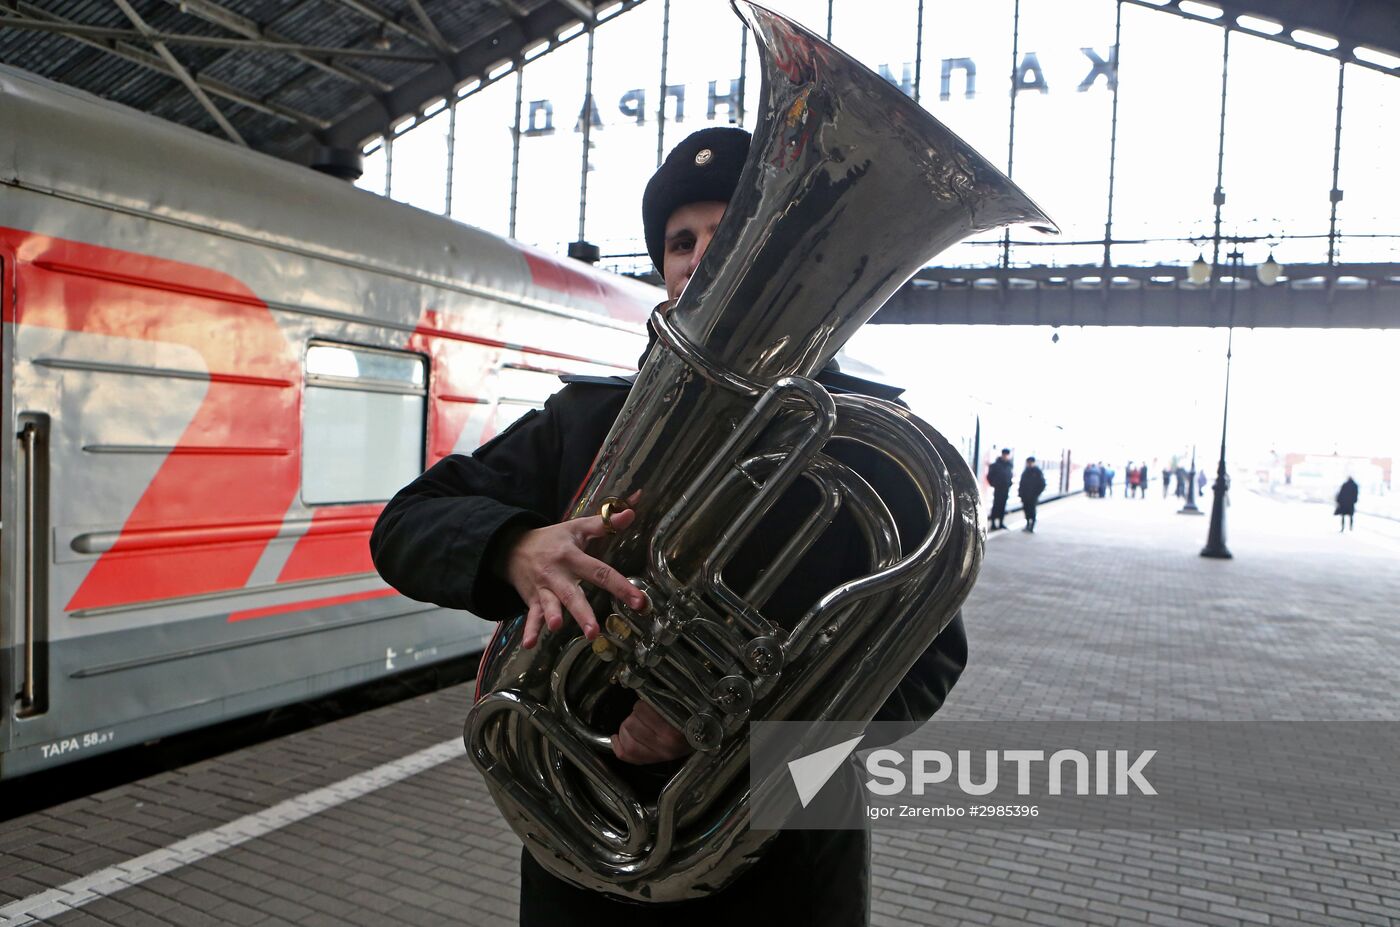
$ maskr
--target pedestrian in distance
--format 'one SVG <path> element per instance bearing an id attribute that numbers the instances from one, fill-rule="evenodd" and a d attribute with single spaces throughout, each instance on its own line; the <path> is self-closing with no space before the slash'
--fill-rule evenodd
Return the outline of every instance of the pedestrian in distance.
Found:
<path id="1" fill-rule="evenodd" d="M 1130 461 L 1127 470 L 1127 494 L 1124 498 L 1135 498 L 1140 486 L 1141 472 L 1134 466 L 1132 461 Z"/>
<path id="2" fill-rule="evenodd" d="M 1110 466 L 1104 466 L 1102 484 L 1103 489 L 1102 496 L 1113 496 L 1113 482 L 1117 472 Z"/>
<path id="3" fill-rule="evenodd" d="M 988 467 L 987 479 L 993 490 L 993 500 L 989 520 L 989 530 L 998 530 L 1005 529 L 1004 521 L 1009 494 L 1014 480 L 1014 465 L 1009 448 L 1003 448 L 1000 457 Z"/>
<path id="4" fill-rule="evenodd" d="M 1149 483 L 1149 469 L 1148 465 L 1144 463 L 1141 467 L 1139 472 L 1140 478 L 1140 498 L 1145 499 L 1147 496 L 1147 491 Z"/>
<path id="5" fill-rule="evenodd" d="M 1352 477 L 1348 476 L 1340 488 L 1336 496 L 1336 507 L 1333 513 L 1340 516 L 1341 526 L 1339 531 L 1346 531 L 1349 527 L 1354 531 L 1354 517 L 1355 509 L 1359 496 L 1359 486 Z"/>
<path id="6" fill-rule="evenodd" d="M 1197 487 L 1197 496 L 1204 497 L 1205 491 L 1208 481 L 1207 475 L 1204 468 L 1196 473 Z"/>
<path id="7" fill-rule="evenodd" d="M 1085 469 L 1083 477 L 1085 494 L 1090 498 L 1098 498 L 1101 494 L 1102 470 L 1098 464 L 1090 463 Z"/>
<path id="8" fill-rule="evenodd" d="M 1173 472 L 1170 467 L 1164 467 L 1162 473 L 1162 478 L 1163 498 L 1167 499 L 1170 491 Z"/>
<path id="9" fill-rule="evenodd" d="M 1021 500 L 1026 521 L 1023 531 L 1033 534 L 1036 522 L 1038 501 L 1047 484 L 1043 473 L 1038 466 L 1034 456 L 1029 456 L 1026 460 L 1018 488 L 1018 494 Z"/>

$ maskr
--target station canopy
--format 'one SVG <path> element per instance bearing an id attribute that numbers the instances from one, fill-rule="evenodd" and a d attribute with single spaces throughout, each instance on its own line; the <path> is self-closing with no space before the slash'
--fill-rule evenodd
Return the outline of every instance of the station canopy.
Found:
<path id="1" fill-rule="evenodd" d="M 357 172 L 362 146 L 399 123 L 430 113 L 512 71 L 511 66 L 580 36 L 597 21 L 624 13 L 642 0 L 187 0 L 0 0 L 0 62 L 283 158 L 349 176 Z M 1393 0 L 1122 0 L 1231 27 L 1250 16 L 1279 26 L 1275 39 L 1374 67 L 1368 49 L 1400 56 L 1400 11 Z M 721 0 L 708 0 L 724 16 Z M 946 0 L 923 0 L 932 7 Z"/>

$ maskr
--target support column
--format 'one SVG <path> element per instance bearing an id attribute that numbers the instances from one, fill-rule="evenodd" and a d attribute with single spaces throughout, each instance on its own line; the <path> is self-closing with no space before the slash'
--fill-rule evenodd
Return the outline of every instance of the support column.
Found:
<path id="1" fill-rule="evenodd" d="M 591 126 L 594 118 L 593 79 L 596 24 L 590 22 L 588 29 L 588 40 L 583 113 L 579 215 L 577 239 L 568 246 L 568 256 L 590 264 L 596 264 L 600 256 L 599 247 L 586 241 L 587 194 L 591 137 Z"/>

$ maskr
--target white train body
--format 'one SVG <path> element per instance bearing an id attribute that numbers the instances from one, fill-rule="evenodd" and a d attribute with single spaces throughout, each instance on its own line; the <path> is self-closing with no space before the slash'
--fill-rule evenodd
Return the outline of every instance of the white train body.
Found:
<path id="1" fill-rule="evenodd" d="M 0 774 L 10 777 L 481 649 L 488 623 L 399 597 L 374 574 L 365 542 L 380 507 L 400 484 L 447 453 L 469 451 L 557 389 L 559 372 L 612 374 L 634 370 L 657 291 L 352 188 L 346 184 L 0 66 L 0 405 L 11 432 L 0 448 Z"/>

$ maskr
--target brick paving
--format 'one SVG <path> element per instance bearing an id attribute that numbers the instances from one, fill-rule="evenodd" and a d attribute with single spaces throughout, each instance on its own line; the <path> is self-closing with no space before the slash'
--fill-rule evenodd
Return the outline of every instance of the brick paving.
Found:
<path id="1" fill-rule="evenodd" d="M 1240 492 L 1230 513 L 1231 562 L 1201 559 L 1207 519 L 1176 515 L 1174 500 L 1074 499 L 1043 507 L 1037 535 L 1009 531 L 992 539 L 983 576 L 965 610 L 973 658 L 944 712 L 961 720 L 1398 719 L 1394 688 L 1400 668 L 1400 526 L 1359 517 L 1356 533 L 1338 536 L 1335 523 L 1316 507 L 1282 504 Z M 1193 831 L 1158 835 L 1105 831 L 877 831 L 875 838 L 874 925 L 1394 924 L 1400 921 L 1400 834 L 1368 831 L 1292 832 Z M 69 910 L 55 903 L 42 913 L 45 924 L 70 925 L 506 925 L 515 923 L 519 843 L 500 818 L 472 766 L 463 757 L 443 763 L 227 848 L 216 848 Z M 0 907 L 224 826 L 459 736 L 472 688 L 466 684 L 237 751 L 0 824 Z"/>

